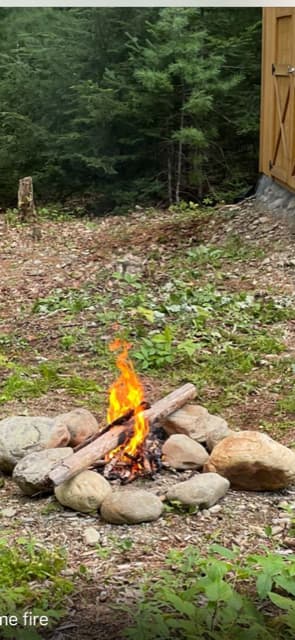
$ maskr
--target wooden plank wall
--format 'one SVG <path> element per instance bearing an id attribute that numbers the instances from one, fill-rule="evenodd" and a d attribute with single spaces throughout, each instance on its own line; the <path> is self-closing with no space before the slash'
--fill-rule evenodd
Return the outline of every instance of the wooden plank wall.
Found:
<path id="1" fill-rule="evenodd" d="M 275 97 L 272 76 L 272 66 L 275 56 L 275 26 L 276 8 L 263 8 L 262 52 L 262 66 L 261 89 L 261 107 L 260 130 L 260 154 L 259 171 L 267 175 L 271 175 L 269 163 L 272 151 L 274 132 L 274 103 Z"/>
<path id="2" fill-rule="evenodd" d="M 295 65 L 295 8 L 273 7 L 263 8 L 262 59 L 261 98 L 260 144 L 259 171 L 270 176 L 291 189 L 295 190 L 295 74 L 288 75 L 288 71 L 274 75 L 282 77 L 274 77 L 272 71 L 273 63 L 278 70 L 279 64 L 287 69 Z M 278 98 L 282 108 L 284 104 L 288 105 L 286 114 L 284 118 L 283 126 L 280 125 L 280 119 L 278 115 Z M 278 145 L 280 126 L 282 130 L 283 143 Z M 271 167 L 270 162 L 274 160 L 276 154 L 276 161 L 275 166 Z M 275 86 L 280 95 L 276 97 Z M 289 95 L 288 102 L 285 98 Z"/>

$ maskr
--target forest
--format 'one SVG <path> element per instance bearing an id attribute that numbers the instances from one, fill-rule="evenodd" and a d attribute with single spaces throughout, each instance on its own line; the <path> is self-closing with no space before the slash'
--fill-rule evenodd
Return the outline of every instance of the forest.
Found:
<path id="1" fill-rule="evenodd" d="M 0 112 L 0 206 L 14 206 L 18 179 L 32 174 L 37 202 L 76 200 L 93 213 L 100 214 L 106 211 L 121 211 L 136 204 L 165 206 L 182 200 L 208 203 L 231 200 L 256 185 L 257 173 L 260 87 L 261 9 L 191 8 L 0 8 Z"/>

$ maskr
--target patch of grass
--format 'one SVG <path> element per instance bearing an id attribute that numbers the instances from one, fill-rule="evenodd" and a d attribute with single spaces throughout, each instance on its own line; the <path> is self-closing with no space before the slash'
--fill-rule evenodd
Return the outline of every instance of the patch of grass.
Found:
<path id="1" fill-rule="evenodd" d="M 287 413 L 295 414 L 295 391 L 292 391 L 290 394 L 286 395 L 286 397 L 278 401 L 278 408 L 283 411 Z"/>
<path id="2" fill-rule="evenodd" d="M 75 346 L 77 342 L 77 336 L 73 334 L 65 334 L 60 340 L 60 345 L 63 350 L 67 351 L 71 349 L 71 347 Z"/>
<path id="3" fill-rule="evenodd" d="M 78 375 L 72 375 L 65 372 L 63 366 L 59 363 L 54 362 L 48 363 L 43 363 L 37 366 L 30 366 L 26 368 L 18 364 L 5 359 L 2 363 L 2 367 L 10 372 L 0 385 L 0 402 L 4 403 L 16 399 L 39 397 L 54 389 L 65 389 L 71 394 L 83 397 L 101 393 L 102 389 L 100 385 L 95 381 Z"/>
<path id="4" fill-rule="evenodd" d="M 202 556 L 196 547 L 188 547 L 182 551 L 172 550 L 167 557 L 168 568 L 160 573 L 155 581 L 154 573 L 148 577 L 142 591 L 142 596 L 125 635 L 128 639 L 155 640 L 192 640 L 196 638 L 203 640 L 227 640 L 231 639 L 248 640 L 290 640 L 294 637 L 295 625 L 295 591 L 294 587 L 295 555 L 290 556 L 286 559 L 263 549 L 264 555 L 252 554 L 240 560 L 239 548 L 228 549 L 214 543 L 210 548 L 208 556 Z"/>
<path id="5" fill-rule="evenodd" d="M 31 309 L 32 313 L 47 317 L 58 313 L 60 322 L 74 315 L 82 321 L 79 328 L 65 328 L 65 332 L 57 343 L 63 363 L 50 377 L 38 367 L 11 368 L 0 389 L 1 402 L 14 398 L 38 396 L 54 388 L 62 388 L 78 397 L 87 397 L 90 402 L 97 401 L 100 389 L 95 380 L 89 380 L 89 369 L 98 369 L 98 375 L 115 373 L 114 358 L 109 354 L 107 343 L 116 334 L 134 344 L 132 355 L 140 372 L 155 378 L 169 374 L 170 383 L 185 379 L 195 382 L 204 401 L 220 407 L 236 402 L 253 392 L 266 381 L 272 381 L 287 395 L 276 375 L 280 370 L 285 371 L 284 345 L 280 333 L 280 324 L 295 316 L 293 296 L 276 296 L 270 293 L 256 294 L 245 291 L 227 292 L 224 277 L 231 277 L 231 263 L 242 263 L 262 257 L 263 252 L 260 248 L 243 242 L 240 238 L 234 236 L 223 246 L 202 244 L 186 247 L 172 253 L 167 244 L 167 254 L 163 253 L 162 247 L 151 247 L 148 268 L 143 274 L 114 273 L 106 267 L 98 272 L 97 282 L 79 289 L 55 289 L 47 296 L 36 301 Z M 190 228 L 198 228 L 198 219 L 206 221 L 213 213 L 193 203 L 182 203 L 172 214 L 174 225 L 188 221 Z M 76 354 L 90 354 L 77 366 Z M 6 343 L 3 336 L 3 349 L 7 351 L 16 345 Z M 277 356 L 268 361 L 265 356 Z M 269 385 L 269 392 L 277 391 Z M 87 369 L 88 375 L 81 375 Z"/>
<path id="6" fill-rule="evenodd" d="M 73 289 L 68 290 L 56 289 L 54 293 L 44 298 L 41 298 L 35 301 L 31 309 L 32 313 L 38 313 L 47 315 L 58 311 L 76 314 L 92 306 L 97 298 L 95 300 L 87 290 L 81 290 Z"/>
<path id="7" fill-rule="evenodd" d="M 61 512 L 64 510 L 63 509 L 62 505 L 55 500 L 53 502 L 53 500 L 44 505 L 40 511 L 41 515 L 45 516 L 50 515 L 53 513 Z"/>
<path id="8" fill-rule="evenodd" d="M 56 222 L 64 222 L 69 221 L 76 216 L 78 217 L 80 213 L 84 211 L 81 207 L 81 212 L 77 211 L 72 211 L 66 210 L 60 205 L 53 204 L 46 207 L 42 207 L 38 209 L 38 217 L 42 220 L 47 220 L 51 222 L 55 221 Z"/>
<path id="9" fill-rule="evenodd" d="M 1 598 L 1 615 L 7 614 L 16 616 L 19 622 L 18 628 L 13 628 L 13 637 L 17 640 L 29 639 L 36 640 L 41 638 L 36 630 L 31 628 L 28 636 L 28 629 L 24 629 L 22 624 L 22 616 L 24 611 L 28 610 L 37 615 L 45 615 L 49 618 L 49 627 L 64 614 L 65 597 L 73 591 L 73 585 L 71 581 L 62 576 L 63 572 L 66 568 L 66 556 L 62 547 L 51 550 L 43 547 L 35 539 L 20 537 L 14 542 L 3 536 L 0 540 Z M 1 626 L 1 637 L 12 638 L 10 627 Z"/>
<path id="10" fill-rule="evenodd" d="M 261 425 L 262 426 L 264 431 L 273 433 L 276 432 L 280 434 L 281 435 L 287 430 L 292 429 L 294 426 L 294 421 L 277 421 L 275 420 L 271 422 L 262 420 Z"/>
<path id="11" fill-rule="evenodd" d="M 215 268 L 221 268 L 223 262 L 230 261 L 244 261 L 264 257 L 264 252 L 261 248 L 248 244 L 243 243 L 239 237 L 233 236 L 230 241 L 226 243 L 223 247 L 217 247 L 213 245 L 205 245 L 201 244 L 195 247 L 188 249 L 183 259 L 188 259 L 188 268 L 190 263 L 196 266 L 207 266 L 209 265 Z"/>
<path id="12" fill-rule="evenodd" d="M 93 380 L 82 377 L 77 375 L 71 376 L 65 376 L 62 382 L 60 382 L 60 386 L 65 387 L 71 394 L 78 396 L 87 396 L 100 393 L 105 390 Z"/>

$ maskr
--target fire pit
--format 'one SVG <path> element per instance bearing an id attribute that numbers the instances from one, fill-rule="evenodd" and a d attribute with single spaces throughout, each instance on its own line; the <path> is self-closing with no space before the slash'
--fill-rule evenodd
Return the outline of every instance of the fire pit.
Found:
<path id="1" fill-rule="evenodd" d="M 68 480 L 84 469 L 103 467 L 103 475 L 109 479 L 120 479 L 122 483 L 131 482 L 134 478 L 145 475 L 152 476 L 161 468 L 161 448 L 158 443 L 156 432 L 157 422 L 171 414 L 194 398 L 197 392 L 193 384 L 187 383 L 160 400 L 149 406 L 145 399 L 142 385 L 128 356 L 130 344 L 116 339 L 110 346 L 111 351 L 119 351 L 116 362 L 120 375 L 111 387 L 109 394 L 109 407 L 107 417 L 107 425 L 96 434 L 77 447 L 74 453 L 51 471 L 50 478 L 56 486 Z"/>

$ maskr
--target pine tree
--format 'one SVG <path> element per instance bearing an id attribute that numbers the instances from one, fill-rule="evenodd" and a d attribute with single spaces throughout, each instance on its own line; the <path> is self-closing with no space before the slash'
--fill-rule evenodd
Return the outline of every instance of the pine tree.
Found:
<path id="1" fill-rule="evenodd" d="M 127 207 L 139 201 L 144 204 L 177 202 L 181 199 L 201 199 L 209 193 L 217 198 L 227 194 L 232 195 L 256 179 L 257 167 L 259 115 L 261 11 L 257 9 L 193 8 L 153 8 L 54 8 L 1 8 L 0 33 L 0 204 L 14 203 L 19 177 L 33 175 L 37 198 L 58 199 L 73 195 L 92 194 L 100 211 L 116 206 Z"/>

